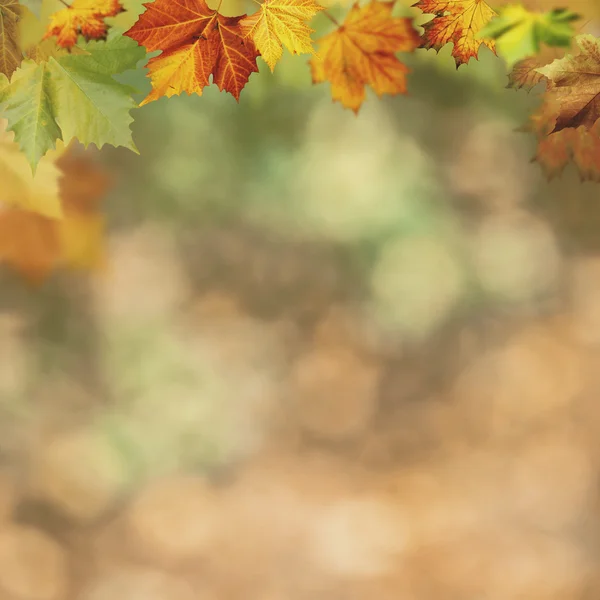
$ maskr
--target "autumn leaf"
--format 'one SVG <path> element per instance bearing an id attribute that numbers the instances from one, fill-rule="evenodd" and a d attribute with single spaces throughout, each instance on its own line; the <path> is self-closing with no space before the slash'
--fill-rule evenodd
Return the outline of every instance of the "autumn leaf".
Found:
<path id="1" fill-rule="evenodd" d="M 394 2 L 380 2 L 373 0 L 368 4 L 361 6 L 356 2 L 350 10 L 343 24 L 331 33 L 318 40 L 319 54 L 310 60 L 313 83 L 331 82 L 332 98 L 357 113 L 365 98 L 365 86 L 370 85 L 378 95 L 406 93 L 406 75 L 410 70 L 394 56 L 396 52 L 410 52 L 418 47 L 420 39 L 409 18 L 392 17 Z"/>
<path id="2" fill-rule="evenodd" d="M 519 61 L 512 69 L 508 76 L 509 80 L 507 88 L 518 89 L 522 88 L 529 91 L 542 82 L 548 80 L 537 70 L 548 62 L 537 56 Z"/>
<path id="3" fill-rule="evenodd" d="M 576 36 L 575 41 L 580 50 L 578 55 L 568 55 L 536 70 L 548 79 L 548 84 L 546 94 L 552 99 L 556 99 L 557 112 L 556 117 L 556 123 L 553 132 L 557 132 L 567 128 L 574 128 L 583 127 L 590 131 L 600 116 L 600 40 L 589 34 Z"/>
<path id="4" fill-rule="evenodd" d="M 480 30 L 477 37 L 482 38 L 490 38 L 496 40 L 496 51 L 506 62 L 509 69 L 521 60 L 536 55 L 540 50 L 540 44 L 544 43 L 549 46 L 562 47 L 569 47 L 574 33 L 571 23 L 581 17 L 566 9 L 557 9 L 544 13 L 530 12 L 521 5 L 515 4 L 503 7 L 500 11 L 500 15 L 494 18 Z"/>
<path id="5" fill-rule="evenodd" d="M 257 12 L 241 20 L 240 26 L 244 36 L 251 37 L 260 53 L 272 71 L 282 55 L 284 45 L 293 54 L 314 53 L 310 36 L 314 31 L 304 22 L 311 19 L 324 8 L 312 0 L 264 0 Z"/>
<path id="6" fill-rule="evenodd" d="M 124 10 L 119 0 L 74 0 L 71 5 L 59 11 L 52 16 L 44 38 L 56 37 L 58 46 L 65 48 L 70 48 L 76 44 L 79 35 L 83 35 L 87 40 L 96 39 L 105 39 L 107 32 L 107 26 L 104 19 L 118 14 Z"/>
<path id="7" fill-rule="evenodd" d="M 62 51 L 50 53 L 42 63 L 25 60 L 7 83 L 0 74 L 0 111 L 9 123 L 9 130 L 14 131 L 17 142 L 34 170 L 40 159 L 55 146 L 56 140 L 62 139 L 67 142 L 76 137 L 85 147 L 93 143 L 99 148 L 106 144 L 126 147 L 136 152 L 129 127 L 133 119 L 128 111 L 137 106 L 131 96 L 136 90 L 117 81 L 112 75 L 134 68 L 144 55 L 143 49 L 113 30 L 106 41 L 93 41 L 82 43 L 78 53 Z"/>
<path id="8" fill-rule="evenodd" d="M 536 154 L 534 158 L 541 166 L 548 178 L 551 179 L 561 174 L 567 164 L 572 161 L 578 170 L 582 181 L 588 180 L 600 182 L 600 124 L 596 124 L 590 131 L 583 128 L 573 129 L 565 129 L 552 133 L 555 126 L 557 108 L 553 99 L 547 97 L 540 107 L 530 116 L 530 120 L 526 130 L 535 133 L 539 139 Z"/>
<path id="9" fill-rule="evenodd" d="M 153 89 L 151 93 L 142 101 L 141 106 L 164 96 L 169 97 L 183 93 L 201 95 L 204 87 L 208 86 L 211 73 L 219 89 L 231 93 L 237 101 L 251 74 L 258 71 L 256 60 L 259 53 L 253 41 L 244 37 L 239 22 L 247 16 L 226 17 L 209 8 L 204 0 L 182 0 L 174 4 L 171 0 L 157 0 L 144 5 L 146 10 L 125 34 L 150 51 L 163 50 L 159 56 L 151 58 L 147 65 Z"/>
<path id="10" fill-rule="evenodd" d="M 549 180 L 560 175 L 569 162 L 573 162 L 578 171 L 582 181 L 600 181 L 600 127 L 594 126 L 592 130 L 567 128 L 553 133 L 559 108 L 557 99 L 545 94 L 541 105 L 530 115 L 529 122 L 519 130 L 534 133 L 538 139 L 537 149 L 533 160 L 539 163 Z M 537 70 L 549 60 L 540 55 L 517 63 L 510 76 L 509 87 L 530 89 L 543 82 L 547 84 L 549 80 Z"/>
<path id="11" fill-rule="evenodd" d="M 62 210 L 59 192 L 60 171 L 54 164 L 53 157 L 49 156 L 42 160 L 34 177 L 26 158 L 13 140 L 14 134 L 6 132 L 7 120 L 0 119 L 0 204 L 38 213 L 50 219 L 58 219 L 62 217 Z"/>
<path id="12" fill-rule="evenodd" d="M 453 44 L 452 56 L 454 57 L 457 68 L 462 64 L 467 64 L 472 57 L 477 59 L 479 48 L 483 44 L 495 52 L 495 44 L 493 40 L 477 38 L 477 34 L 497 13 L 483 0 L 420 0 L 412 6 L 420 8 L 423 13 L 435 15 L 433 19 L 423 24 L 424 32 L 421 47 L 428 49 L 432 48 L 439 52 L 448 42 Z"/>
<path id="13" fill-rule="evenodd" d="M 22 59 L 22 55 L 19 44 L 18 27 L 18 22 L 21 12 L 21 8 L 16 0 L 0 0 L 0 73 L 10 77 L 20 64 Z"/>
<path id="14" fill-rule="evenodd" d="M 39 284 L 55 269 L 62 267 L 84 269 L 101 268 L 104 264 L 104 220 L 97 206 L 110 184 L 108 177 L 91 161 L 82 155 L 77 157 L 71 149 L 55 160 L 55 168 L 62 172 L 60 191 L 65 217 L 59 221 L 19 209 L 5 209 L 0 212 L 0 261 L 14 268 L 31 283 Z"/>

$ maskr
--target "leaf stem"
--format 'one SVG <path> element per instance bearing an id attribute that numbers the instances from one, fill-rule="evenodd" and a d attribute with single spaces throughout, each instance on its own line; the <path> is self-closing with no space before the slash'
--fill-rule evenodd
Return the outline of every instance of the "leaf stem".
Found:
<path id="1" fill-rule="evenodd" d="M 323 14 L 338 27 L 340 26 L 339 22 L 326 10 L 322 11 L 322 15 Z"/>

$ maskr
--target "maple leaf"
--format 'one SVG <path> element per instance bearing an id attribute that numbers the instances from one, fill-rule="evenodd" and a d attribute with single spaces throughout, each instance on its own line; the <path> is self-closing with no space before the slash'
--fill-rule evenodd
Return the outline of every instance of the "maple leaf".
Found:
<path id="1" fill-rule="evenodd" d="M 251 74 L 258 71 L 256 60 L 259 53 L 253 41 L 244 37 L 239 22 L 247 16 L 226 17 L 208 7 L 205 0 L 182 0 L 174 4 L 171 0 L 156 0 L 144 5 L 146 10 L 125 34 L 142 45 L 150 52 L 162 50 L 161 54 L 150 59 L 147 66 L 153 89 L 151 93 L 142 101 L 141 106 L 164 96 L 169 97 L 185 92 L 202 95 L 203 88 L 209 85 L 210 74 L 219 89 L 231 93 L 237 101 Z"/>
<path id="2" fill-rule="evenodd" d="M 65 48 L 70 48 L 76 44 L 79 35 L 83 35 L 87 40 L 96 39 L 104 39 L 107 34 L 107 25 L 104 20 L 107 17 L 115 16 L 124 10 L 119 0 L 74 0 L 71 5 L 53 14 L 50 20 L 44 39 L 51 37 L 56 37 L 58 46 Z"/>
<path id="3" fill-rule="evenodd" d="M 577 128 L 581 126 L 589 130 L 593 127 L 600 116 L 600 40 L 589 34 L 576 36 L 575 41 L 580 50 L 578 55 L 568 55 L 536 70 L 548 79 L 546 94 L 557 100 L 556 122 L 553 132 L 557 132 L 567 128 Z"/>
<path id="4" fill-rule="evenodd" d="M 477 33 L 479 38 L 485 37 L 496 40 L 496 51 L 506 62 L 510 69 L 519 61 L 532 56 L 538 53 L 542 42 L 549 46 L 562 47 L 569 47 L 574 33 L 571 23 L 581 17 L 567 9 L 557 9 L 543 13 L 530 12 L 521 5 L 507 5 L 500 10 L 500 15 L 494 18 Z"/>
<path id="5" fill-rule="evenodd" d="M 314 31 L 305 22 L 313 17 L 324 8 L 312 0 L 264 0 L 258 12 L 241 20 L 240 26 L 244 36 L 252 38 L 258 50 L 272 71 L 282 55 L 284 45 L 293 54 L 314 53 L 310 36 Z"/>
<path id="6" fill-rule="evenodd" d="M 13 139 L 14 135 L 6 132 L 6 119 L 0 119 L 0 179 L 2 183 L 0 189 L 0 204 L 21 208 L 25 211 L 32 211 L 49 218 L 57 219 L 62 217 L 62 210 L 59 195 L 59 188 L 60 170 L 55 166 L 51 157 L 47 157 L 41 164 L 34 177 L 26 159 Z"/>
<path id="7" fill-rule="evenodd" d="M 374 0 L 362 7 L 356 2 L 351 8 L 344 22 L 338 29 L 318 40 L 319 55 L 310 60 L 313 83 L 331 82 L 332 98 L 357 113 L 365 98 L 365 86 L 369 84 L 378 95 L 406 93 L 406 74 L 411 71 L 395 57 L 395 52 L 411 52 L 419 46 L 420 39 L 409 18 L 392 17 L 393 2 L 381 2 Z"/>
<path id="8" fill-rule="evenodd" d="M 109 177 L 84 156 L 76 156 L 70 149 L 54 161 L 54 167 L 63 172 L 60 181 L 60 194 L 63 205 L 64 217 L 59 220 L 50 219 L 41 215 L 18 209 L 7 209 L 0 211 L 0 260 L 15 269 L 31 283 L 39 284 L 55 269 L 61 267 L 91 269 L 101 268 L 105 264 L 104 243 L 104 219 L 96 207 L 110 185 Z"/>
<path id="9" fill-rule="evenodd" d="M 541 67 L 546 63 L 538 57 L 531 57 L 520 61 L 514 66 L 508 76 L 509 80 L 506 88 L 519 89 L 523 88 L 529 91 L 542 82 L 546 82 L 547 78 L 537 71 Z"/>
<path id="10" fill-rule="evenodd" d="M 583 128 L 573 129 L 565 129 L 552 133 L 555 125 L 557 110 L 556 101 L 551 98 L 546 98 L 542 104 L 530 117 L 529 125 L 524 129 L 535 133 L 539 139 L 536 154 L 533 160 L 538 162 L 546 174 L 549 180 L 559 175 L 571 160 L 578 170 L 582 181 L 590 180 L 600 182 L 600 124 L 596 124 L 590 131 Z"/>
<path id="11" fill-rule="evenodd" d="M 435 15 L 433 19 L 423 24 L 424 32 L 421 47 L 428 49 L 433 48 L 437 52 L 448 43 L 453 43 L 452 57 L 454 57 L 457 69 L 461 64 L 467 64 L 471 58 L 477 59 L 479 49 L 482 44 L 495 52 L 495 44 L 493 40 L 477 38 L 478 32 L 498 14 L 483 0 L 420 0 L 412 6 L 419 8 L 423 13 Z"/>
<path id="12" fill-rule="evenodd" d="M 21 62 L 22 56 L 19 44 L 18 23 L 21 12 L 21 8 L 16 0 L 0 0 L 0 72 L 9 77 L 17 68 Z"/>
<path id="13" fill-rule="evenodd" d="M 0 76 L 0 113 L 9 121 L 9 130 L 15 131 L 15 140 L 21 148 L 34 171 L 41 157 L 54 147 L 56 140 L 61 139 L 67 142 L 76 137 L 84 146 L 94 144 L 99 148 L 106 144 L 125 147 L 138 152 L 131 138 L 129 126 L 133 120 L 128 111 L 137 106 L 130 95 L 137 90 L 115 81 L 112 75 L 133 68 L 144 55 L 144 51 L 131 41 L 116 33 L 105 42 L 91 41 L 80 45 L 81 54 L 52 54 L 40 64 L 26 59 L 13 75 L 9 83 Z"/>
<path id="14" fill-rule="evenodd" d="M 509 73 L 507 88 L 518 89 L 524 89 L 529 92 L 535 87 L 542 82 L 546 84 L 548 80 L 538 69 L 547 65 L 557 58 L 561 58 L 565 55 L 565 50 L 557 47 L 544 46 L 536 56 L 526 58 L 516 63 Z"/>

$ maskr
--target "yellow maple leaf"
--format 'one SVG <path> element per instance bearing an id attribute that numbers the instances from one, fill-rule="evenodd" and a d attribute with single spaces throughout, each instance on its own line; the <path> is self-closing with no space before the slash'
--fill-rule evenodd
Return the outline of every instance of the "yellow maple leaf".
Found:
<path id="1" fill-rule="evenodd" d="M 483 44 L 495 52 L 495 44 L 493 40 L 476 37 L 480 30 L 492 20 L 498 14 L 483 0 L 421 0 L 412 6 L 420 8 L 423 13 L 436 15 L 433 19 L 421 25 L 424 29 L 422 47 L 428 49 L 432 48 L 438 51 L 448 43 L 453 43 L 452 57 L 454 57 L 457 68 L 462 64 L 466 64 L 472 58 L 477 58 L 479 47 Z"/>
<path id="2" fill-rule="evenodd" d="M 340 101 L 343 105 L 357 113 L 365 98 L 365 86 L 369 84 L 378 95 L 406 93 L 406 75 L 411 71 L 394 55 L 398 52 L 411 52 L 419 46 L 420 37 L 412 25 L 412 19 L 392 16 L 394 2 L 373 1 L 361 7 L 357 2 L 353 5 L 344 22 L 338 29 L 318 40 L 320 56 L 311 58 L 312 79 L 314 83 L 330 81 L 333 100 Z"/>
<path id="3" fill-rule="evenodd" d="M 53 14 L 50 20 L 44 39 L 51 37 L 56 37 L 56 43 L 63 48 L 72 48 L 77 42 L 78 35 L 82 35 L 87 39 L 103 39 L 107 33 L 107 25 L 104 19 L 118 14 L 124 10 L 119 0 L 74 0 L 71 5 Z"/>
<path id="4" fill-rule="evenodd" d="M 62 144 L 57 144 L 57 149 L 44 157 L 41 161 L 34 176 L 26 158 L 14 140 L 14 132 L 6 132 L 7 121 L 0 118 L 0 204 L 21 208 L 28 211 L 32 211 L 49 218 L 58 219 L 62 217 L 62 207 L 59 190 L 59 184 L 61 173 L 55 163 L 55 159 L 65 150 Z"/>
<path id="5" fill-rule="evenodd" d="M 240 22 L 240 26 L 245 37 L 251 37 L 260 53 L 272 71 L 282 55 L 284 45 L 292 54 L 315 53 L 310 36 L 314 31 L 305 23 L 325 8 L 311 0 L 264 0 L 257 12 L 247 17 Z"/>

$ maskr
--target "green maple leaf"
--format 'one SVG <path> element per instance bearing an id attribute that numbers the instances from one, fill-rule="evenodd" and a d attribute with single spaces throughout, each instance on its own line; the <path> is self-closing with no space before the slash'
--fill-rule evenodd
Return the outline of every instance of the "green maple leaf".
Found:
<path id="1" fill-rule="evenodd" d="M 8 130 L 15 132 L 15 141 L 20 145 L 34 172 L 39 161 L 48 151 L 55 147 L 56 140 L 61 139 L 66 143 L 75 138 L 85 146 L 95 144 L 99 149 L 104 145 L 123 146 L 137 152 L 129 126 L 133 120 L 129 111 L 137 106 L 131 96 L 136 90 L 115 80 L 112 76 L 134 67 L 145 55 L 145 51 L 131 40 L 113 32 L 107 41 L 95 41 L 81 44 L 77 54 L 59 53 L 51 54 L 40 64 L 26 59 L 9 80 L 0 78 L 0 114 L 8 120 Z"/>
<path id="2" fill-rule="evenodd" d="M 144 49 L 134 42 L 132 45 L 132 39 L 124 36 L 122 31 L 118 29 L 112 28 L 109 33 L 106 42 L 98 41 L 81 42 L 77 45 L 83 52 L 93 56 L 98 70 L 108 75 L 122 73 L 131 69 L 135 69 L 139 62 L 146 57 Z"/>
<path id="3" fill-rule="evenodd" d="M 5 79 L 4 85 L 0 81 L 0 114 L 9 121 L 7 129 L 15 132 L 15 141 L 19 144 L 34 172 L 37 165 L 42 157 L 50 150 L 55 148 L 56 139 L 62 139 L 61 132 L 54 117 L 51 97 L 48 92 L 51 74 L 48 61 L 40 64 L 27 59 L 14 74 L 10 82 Z"/>
<path id="4" fill-rule="evenodd" d="M 496 51 L 506 62 L 510 69 L 521 60 L 536 55 L 540 50 L 541 43 L 556 47 L 569 47 L 573 36 L 572 21 L 577 20 L 580 16 L 566 9 L 557 9 L 543 13 L 536 13 L 530 12 L 520 5 L 508 5 L 500 10 L 500 14 L 489 22 L 479 33 L 478 37 L 496 39 Z"/>
<path id="5" fill-rule="evenodd" d="M 22 55 L 19 44 L 18 25 L 21 9 L 16 0 L 0 0 L 0 73 L 10 77 L 20 64 L 22 59 Z"/>

